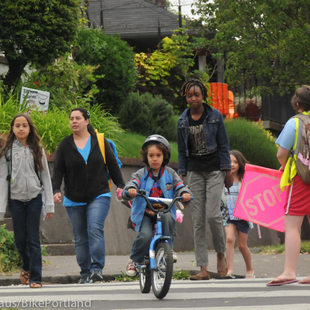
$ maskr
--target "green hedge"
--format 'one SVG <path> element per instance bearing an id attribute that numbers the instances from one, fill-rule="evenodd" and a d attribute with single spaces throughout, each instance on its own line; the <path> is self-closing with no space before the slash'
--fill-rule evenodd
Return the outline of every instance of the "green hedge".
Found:
<path id="1" fill-rule="evenodd" d="M 225 123 L 226 128 L 230 146 L 230 149 L 236 149 L 242 152 L 248 161 L 249 163 L 257 165 L 271 168 L 278 169 L 280 166 L 276 157 L 277 149 L 274 138 L 269 131 L 265 130 L 260 123 L 251 122 L 244 119 L 236 119 L 232 120 L 226 120 Z"/>
<path id="2" fill-rule="evenodd" d="M 123 128 L 139 133 L 146 136 L 157 133 L 164 136 L 169 140 L 176 141 L 177 119 L 175 118 L 172 106 L 164 99 L 160 96 L 154 96 L 149 93 L 139 94 L 137 91 L 129 94 L 125 101 L 122 104 L 119 115 L 119 120 Z"/>

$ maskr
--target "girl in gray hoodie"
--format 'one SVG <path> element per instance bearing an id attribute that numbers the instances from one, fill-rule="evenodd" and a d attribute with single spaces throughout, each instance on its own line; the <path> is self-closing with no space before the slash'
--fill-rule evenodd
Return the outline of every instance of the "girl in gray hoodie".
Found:
<path id="1" fill-rule="evenodd" d="M 41 281 L 42 277 L 42 261 L 39 230 L 40 218 L 42 207 L 46 218 L 50 218 L 54 212 L 54 206 L 51 180 L 47 160 L 43 149 L 40 145 L 40 138 L 29 116 L 24 114 L 17 114 L 11 122 L 11 129 L 5 144 L 0 153 L 0 214 L 4 215 L 8 200 L 9 203 L 13 224 L 15 243 L 22 260 L 22 269 L 20 275 L 21 284 L 26 284 L 33 288 L 38 288 L 42 287 Z M 44 194 L 44 208 L 43 205 L 42 194 Z"/>

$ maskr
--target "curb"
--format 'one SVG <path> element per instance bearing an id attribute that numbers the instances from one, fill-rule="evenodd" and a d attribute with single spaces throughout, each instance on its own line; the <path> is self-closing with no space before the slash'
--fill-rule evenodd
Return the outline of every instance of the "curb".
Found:
<path id="1" fill-rule="evenodd" d="M 42 277 L 42 283 L 45 284 L 77 284 L 81 276 L 77 275 L 72 276 L 68 275 L 65 275 L 67 276 L 48 276 Z M 20 282 L 19 278 L 15 277 L 14 278 L 10 278 L 0 279 L 0 286 L 23 285 Z M 109 282 L 114 281 L 116 277 L 121 276 L 121 274 L 118 274 L 114 275 L 103 275 L 104 280 L 102 281 L 105 282 Z"/>

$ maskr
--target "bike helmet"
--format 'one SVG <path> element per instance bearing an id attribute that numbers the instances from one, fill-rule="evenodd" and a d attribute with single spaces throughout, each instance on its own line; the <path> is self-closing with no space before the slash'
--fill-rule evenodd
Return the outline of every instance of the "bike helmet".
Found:
<path id="1" fill-rule="evenodd" d="M 142 146 L 142 149 L 146 149 L 144 148 L 149 144 L 160 143 L 164 145 L 167 149 L 168 151 L 168 155 L 166 159 L 165 159 L 163 164 L 165 165 L 169 162 L 170 158 L 171 150 L 170 145 L 167 139 L 162 136 L 157 134 L 153 134 L 153 135 L 148 136 L 144 142 Z"/>

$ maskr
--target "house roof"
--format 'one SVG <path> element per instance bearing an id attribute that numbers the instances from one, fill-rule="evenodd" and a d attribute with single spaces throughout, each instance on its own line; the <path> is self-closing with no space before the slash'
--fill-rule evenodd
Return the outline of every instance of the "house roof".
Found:
<path id="1" fill-rule="evenodd" d="M 140 41 L 145 43 L 150 42 L 158 42 L 162 37 L 171 35 L 173 31 L 179 27 L 178 20 L 178 16 L 168 10 L 163 6 L 157 5 L 145 0 L 90 0 L 88 7 L 88 17 L 92 26 L 97 27 L 103 27 L 105 34 L 119 34 L 122 39 L 136 41 Z"/>

